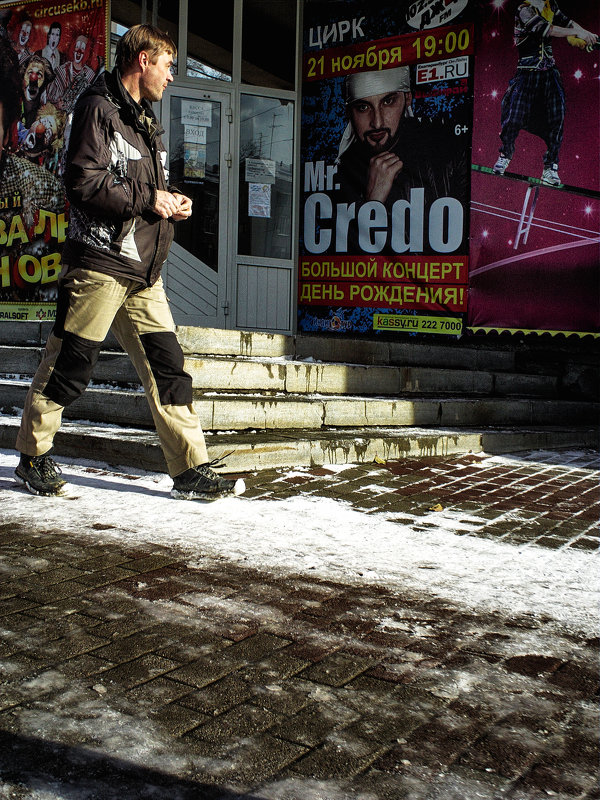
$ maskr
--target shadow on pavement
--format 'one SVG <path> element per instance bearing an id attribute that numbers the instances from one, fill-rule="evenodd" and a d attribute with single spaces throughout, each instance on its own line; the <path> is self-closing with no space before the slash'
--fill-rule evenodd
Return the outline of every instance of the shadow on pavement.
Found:
<path id="1" fill-rule="evenodd" d="M 90 472 L 84 475 L 70 472 L 69 465 L 62 460 L 58 463 L 63 471 L 63 477 L 67 482 L 68 486 L 65 498 L 73 497 L 77 490 L 86 487 L 146 495 L 153 497 L 162 496 L 169 499 L 170 484 L 168 491 L 159 487 L 152 488 L 134 483 L 139 476 L 121 472 L 116 469 L 114 471 L 89 468 Z M 27 492 L 23 485 L 15 480 L 13 468 L 1 467 L 0 472 L 0 490 Z M 122 475 L 122 483 L 115 480 L 109 480 L 102 477 L 103 473 L 117 476 Z M 17 463 L 15 458 L 15 468 Z"/>
<path id="2" fill-rule="evenodd" d="M 260 800 L 259 796 L 237 792 L 191 779 L 181 778 L 156 769 L 139 765 L 83 747 L 66 745 L 34 737 L 0 730 L 0 792 L 13 787 L 18 791 L 30 789 L 38 791 L 42 789 L 63 800 L 108 800 L 112 798 L 120 800 L 145 800 L 149 798 L 162 798 L 170 800 L 250 800 Z"/>

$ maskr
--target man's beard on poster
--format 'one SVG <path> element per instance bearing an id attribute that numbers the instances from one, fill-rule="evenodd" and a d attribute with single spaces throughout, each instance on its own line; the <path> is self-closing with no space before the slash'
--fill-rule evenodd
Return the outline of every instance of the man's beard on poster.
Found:
<path id="1" fill-rule="evenodd" d="M 391 150 L 395 144 L 398 138 L 398 129 L 393 136 L 390 127 L 381 127 L 383 128 L 371 129 L 365 132 L 362 140 L 363 144 L 372 155 L 374 155 Z M 374 142 L 370 137 L 374 135 L 378 135 L 386 132 L 387 136 L 380 141 L 382 142 Z"/>

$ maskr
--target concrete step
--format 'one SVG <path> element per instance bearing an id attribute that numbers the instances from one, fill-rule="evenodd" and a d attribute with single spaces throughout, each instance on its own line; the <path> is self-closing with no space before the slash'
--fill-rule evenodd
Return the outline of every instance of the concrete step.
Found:
<path id="1" fill-rule="evenodd" d="M 529 337 L 525 339 L 515 336 L 503 340 L 498 337 L 464 337 L 459 341 L 406 338 L 398 341 L 369 337 L 365 338 L 336 335 L 297 335 L 291 336 L 258 332 L 179 326 L 176 332 L 185 354 L 279 358 L 284 357 L 343 363 L 414 366 L 441 366 L 460 369 L 487 369 L 506 371 L 539 371 L 540 366 L 555 375 L 561 363 L 587 364 L 598 370 L 599 342 L 582 340 L 569 341 Z M 0 327 L 0 345 L 19 346 L 43 346 L 53 323 L 19 322 L 4 321 Z M 110 333 L 106 341 L 107 349 L 119 349 L 116 341 Z"/>
<path id="2" fill-rule="evenodd" d="M 474 427 L 499 425 L 503 426 L 596 425 L 599 417 L 600 404 L 592 402 L 529 398 L 395 397 L 342 396 L 318 394 L 284 394 L 272 396 L 217 392 L 196 394 L 194 405 L 205 430 L 227 431 L 296 429 L 317 430 L 329 427 L 346 428 L 428 426 Z M 65 418 L 147 427 L 152 427 L 151 415 L 143 392 L 109 388 L 90 388 L 64 412 Z M 0 379 L 0 409 L 22 408 L 29 385 L 28 381 Z"/>
<path id="3" fill-rule="evenodd" d="M 540 382 L 546 387 L 545 377 L 556 383 L 560 397 L 600 399 L 600 345 L 598 341 L 537 338 L 474 336 L 445 342 L 410 338 L 399 341 L 332 335 L 301 335 L 291 336 L 182 326 L 176 330 L 185 354 L 189 357 L 202 356 L 241 357 L 247 359 L 288 360 L 302 363 L 308 360 L 335 364 L 427 369 L 464 370 L 495 375 L 495 389 L 498 394 L 527 393 L 539 394 L 532 376 L 544 376 Z M 42 348 L 51 329 L 51 323 L 3 322 L 0 326 L 0 346 Z M 499 378 L 500 373 L 523 375 L 526 386 L 521 390 L 511 377 L 507 389 Z M 112 365 L 105 364 L 107 372 L 97 372 L 97 380 L 110 380 Z M 119 351 L 119 346 L 110 334 L 105 343 L 107 350 Z M 13 358 L 3 351 L 0 360 L 10 357 L 18 366 L 20 359 L 17 353 Z M 126 380 L 134 383 L 137 379 L 131 369 Z M 0 367 L 0 372 L 23 372 Z"/>
<path id="4" fill-rule="evenodd" d="M 516 430 L 506 427 L 491 427 L 479 429 L 462 429 L 440 428 L 436 430 L 413 427 L 390 429 L 381 428 L 308 431 L 294 429 L 259 433 L 207 434 L 209 458 L 227 457 L 224 472 L 235 473 L 277 468 L 337 465 L 425 457 L 481 452 L 503 454 L 528 450 L 576 448 L 599 448 L 598 430 L 586 426 L 570 427 L 557 426 L 544 428 L 532 426 Z M 165 473 L 166 466 L 156 433 L 138 428 L 65 421 L 55 439 L 53 452 L 58 456 L 104 462 L 112 466 L 133 467 Z M 0 415 L 0 448 L 13 449 L 19 424 L 18 415 Z"/>
<path id="5" fill-rule="evenodd" d="M 521 396 L 555 398 L 559 395 L 558 377 L 550 375 L 524 374 L 485 370 L 474 370 L 413 366 L 401 367 L 308 362 L 284 358 L 274 359 L 259 357 L 187 356 L 185 362 L 185 367 L 192 377 L 194 388 L 204 392 L 212 391 L 304 394 L 397 396 L 402 394 L 480 396 Z M 125 354 L 113 351 L 103 351 L 94 372 L 94 382 L 131 386 L 138 384 L 138 379 L 132 364 Z M 0 368 L 4 375 L 33 376 L 42 352 L 40 348 L 0 346 Z"/>

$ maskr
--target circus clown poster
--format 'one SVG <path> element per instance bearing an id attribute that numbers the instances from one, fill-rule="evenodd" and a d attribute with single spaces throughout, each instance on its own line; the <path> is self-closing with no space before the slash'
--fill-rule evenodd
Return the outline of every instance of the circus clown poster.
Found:
<path id="1" fill-rule="evenodd" d="M 56 286 L 61 267 L 61 254 L 68 224 L 68 208 L 62 182 L 64 159 L 74 105 L 79 96 L 105 67 L 107 56 L 109 11 L 108 0 L 79 0 L 60 4 L 33 0 L 29 2 L 0 2 L 0 147 L 0 321 L 52 320 L 55 314 Z"/>

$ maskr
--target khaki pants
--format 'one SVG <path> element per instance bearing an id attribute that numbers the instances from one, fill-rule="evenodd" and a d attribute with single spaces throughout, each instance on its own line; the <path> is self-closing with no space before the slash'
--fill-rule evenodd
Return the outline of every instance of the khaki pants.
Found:
<path id="1" fill-rule="evenodd" d="M 56 323 L 48 339 L 43 359 L 33 379 L 26 401 L 16 446 L 19 451 L 31 456 L 41 455 L 49 451 L 61 423 L 63 408 L 82 394 L 88 384 L 102 344 L 111 328 L 120 344 L 130 357 L 143 385 L 171 477 L 209 460 L 202 429 L 192 406 L 192 379 L 183 369 L 183 354 L 175 336 L 175 328 L 161 279 L 153 286 L 140 290 L 137 282 L 85 269 L 65 267 L 60 277 Z"/>

